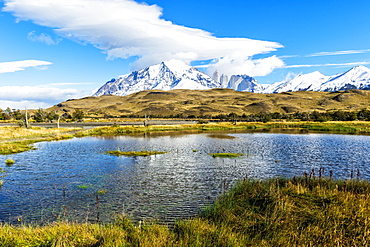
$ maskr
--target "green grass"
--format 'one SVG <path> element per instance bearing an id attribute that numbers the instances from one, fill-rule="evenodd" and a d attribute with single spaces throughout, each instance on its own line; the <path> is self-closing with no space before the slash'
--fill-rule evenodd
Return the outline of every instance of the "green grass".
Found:
<path id="1" fill-rule="evenodd" d="M 192 219 L 177 221 L 173 227 L 149 223 L 134 224 L 124 216 L 111 224 L 79 224 L 60 222 L 44 226 L 16 226 L 4 225 L 0 226 L 0 246 L 370 246 L 370 185 L 369 181 L 351 180 L 333 180 L 326 178 L 318 178 L 300 177 L 290 179 L 280 178 L 264 180 L 245 180 L 238 183 L 228 192 L 219 197 L 214 204 Z"/>
<path id="2" fill-rule="evenodd" d="M 15 161 L 9 158 L 5 161 L 5 163 L 7 166 L 11 166 L 11 165 L 15 164 Z"/>
<path id="3" fill-rule="evenodd" d="M 244 156 L 244 154 L 240 153 L 210 153 L 209 155 L 213 156 L 214 158 L 218 157 L 223 158 L 234 158 L 242 156 Z"/>
<path id="4" fill-rule="evenodd" d="M 104 154 L 108 154 L 116 156 L 148 156 L 160 154 L 164 154 L 167 152 L 151 151 L 134 151 L 124 152 L 117 150 L 115 151 L 108 151 Z"/>
<path id="5" fill-rule="evenodd" d="M 91 187 L 91 185 L 78 185 L 76 186 L 80 189 L 87 189 Z"/>

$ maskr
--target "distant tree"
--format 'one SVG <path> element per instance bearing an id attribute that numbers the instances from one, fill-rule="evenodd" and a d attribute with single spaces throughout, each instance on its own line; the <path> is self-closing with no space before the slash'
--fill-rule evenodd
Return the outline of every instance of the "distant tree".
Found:
<path id="1" fill-rule="evenodd" d="M 61 118 L 62 117 L 55 112 L 57 111 L 51 111 L 50 113 L 49 111 L 46 117 L 47 120 L 51 122 L 54 122 L 52 121 L 57 120 Z"/>
<path id="2" fill-rule="evenodd" d="M 15 120 L 20 120 L 22 118 L 22 114 L 20 110 L 19 109 L 17 110 L 13 109 L 13 111 L 11 113 L 12 118 L 17 119 Z"/>
<path id="3" fill-rule="evenodd" d="M 78 121 L 83 119 L 84 117 L 84 112 L 80 109 L 76 109 L 72 114 L 72 119 L 76 121 L 76 120 Z"/>
<path id="4" fill-rule="evenodd" d="M 38 122 L 45 122 L 47 118 L 48 114 L 48 112 L 47 112 L 41 108 L 40 108 L 32 115 L 34 116 L 32 116 L 35 121 Z"/>

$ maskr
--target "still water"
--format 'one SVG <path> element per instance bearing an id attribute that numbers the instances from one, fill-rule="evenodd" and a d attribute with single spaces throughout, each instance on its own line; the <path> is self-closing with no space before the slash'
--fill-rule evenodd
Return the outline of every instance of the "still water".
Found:
<path id="1" fill-rule="evenodd" d="M 0 166 L 5 172 L 0 174 L 4 183 L 0 190 L 0 221 L 13 224 L 51 222 L 58 220 L 66 220 L 82 222 L 111 222 L 116 216 L 125 215 L 134 220 L 154 220 L 170 223 L 179 218 L 187 218 L 195 215 L 200 210 L 213 202 L 217 196 L 234 184 L 239 179 L 248 178 L 265 178 L 281 176 L 288 177 L 298 176 L 315 169 L 324 168 L 327 176 L 332 169 L 334 178 L 350 179 L 351 171 L 360 171 L 361 179 L 370 179 L 370 136 L 318 134 L 229 133 L 176 134 L 160 136 L 91 137 L 54 142 L 36 143 L 37 150 L 9 156 L 0 156 Z M 166 154 L 147 157 L 117 157 L 103 154 L 110 150 L 133 151 L 149 150 L 166 151 Z M 244 153 L 243 157 L 231 159 L 227 158 L 214 158 L 208 154 L 219 152 Z M 4 161 L 9 157 L 17 162 L 8 168 Z"/>

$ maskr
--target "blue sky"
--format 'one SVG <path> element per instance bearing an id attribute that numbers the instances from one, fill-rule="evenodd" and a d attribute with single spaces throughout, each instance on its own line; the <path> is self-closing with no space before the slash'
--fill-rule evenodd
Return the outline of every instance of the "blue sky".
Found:
<path id="1" fill-rule="evenodd" d="M 144 1 L 120 0 L 0 0 L 0 108 L 44 108 L 68 99 L 87 96 L 110 79 L 159 62 L 173 58 L 182 60 L 193 65 L 200 65 L 204 71 L 211 73 L 216 69 L 226 74 L 247 74 L 256 78 L 260 83 L 269 84 L 302 73 L 309 73 L 317 70 L 326 75 L 332 75 L 343 72 L 356 65 L 370 66 L 370 1 L 366 0 L 347 1 L 342 0 L 278 1 L 274 0 L 246 1 L 235 0 L 223 1 L 205 0 L 199 1 L 148 0 Z"/>

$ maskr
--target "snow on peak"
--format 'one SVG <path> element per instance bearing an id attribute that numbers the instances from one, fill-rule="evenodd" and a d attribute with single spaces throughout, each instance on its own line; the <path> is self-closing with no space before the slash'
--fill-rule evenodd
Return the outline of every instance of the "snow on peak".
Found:
<path id="1" fill-rule="evenodd" d="M 314 72 L 306 74 L 300 74 L 293 78 L 286 81 L 274 83 L 267 87 L 264 91 L 264 93 L 278 93 L 282 92 L 303 91 L 316 91 L 321 85 L 323 82 L 327 81 L 328 77 L 317 71 Z"/>
<path id="2" fill-rule="evenodd" d="M 123 96 L 140 91 L 156 89 L 160 90 L 183 89 L 207 89 L 220 87 L 220 86 L 207 75 L 179 60 L 169 60 L 156 65 L 150 66 L 146 68 L 121 77 L 114 81 L 113 80 L 108 82 L 99 89 L 93 96 L 98 96 L 108 94 Z"/>
<path id="3" fill-rule="evenodd" d="M 175 72 L 182 72 L 191 69 L 192 67 L 188 65 L 184 62 L 180 60 L 173 59 L 161 63 L 161 65 L 164 65 L 172 71 Z"/>

